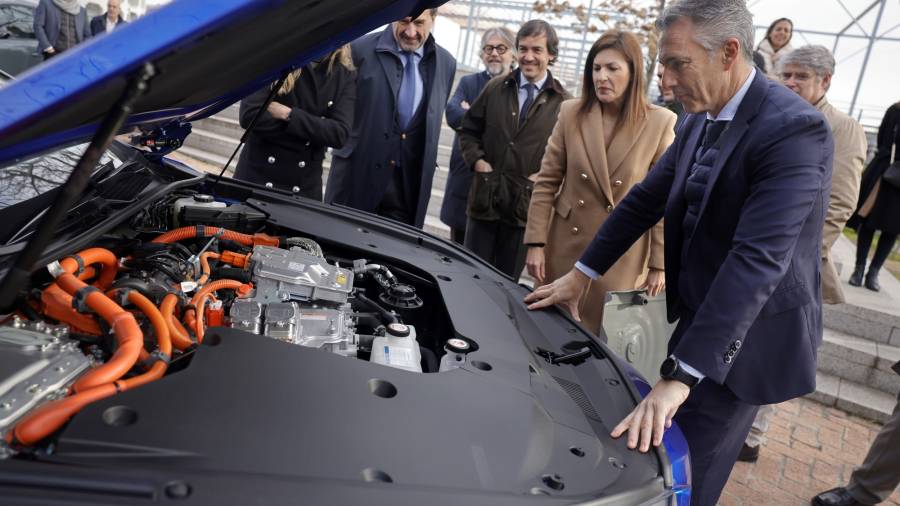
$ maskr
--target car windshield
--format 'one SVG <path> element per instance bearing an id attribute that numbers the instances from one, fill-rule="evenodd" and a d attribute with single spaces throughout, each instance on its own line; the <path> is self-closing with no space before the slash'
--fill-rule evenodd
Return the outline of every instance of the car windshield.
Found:
<path id="1" fill-rule="evenodd" d="M 59 186 L 66 180 L 89 144 L 85 143 L 42 155 L 5 167 L 0 168 L 0 210 L 38 196 Z M 124 163 L 109 150 L 101 156 L 98 168 L 111 163 L 117 168 Z"/>
<path id="2" fill-rule="evenodd" d="M 35 35 L 33 27 L 33 14 L 34 8 L 26 5 L 18 4 L 0 4 L 0 35 L 5 31 L 12 38 L 27 38 L 34 39 Z"/>

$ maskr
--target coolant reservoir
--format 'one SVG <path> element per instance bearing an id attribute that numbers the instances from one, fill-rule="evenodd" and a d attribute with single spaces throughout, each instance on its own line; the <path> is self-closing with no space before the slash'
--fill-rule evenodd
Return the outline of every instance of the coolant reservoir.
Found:
<path id="1" fill-rule="evenodd" d="M 414 372 L 422 373 L 421 360 L 421 354 L 416 340 L 415 329 L 411 326 L 399 323 L 392 323 L 387 326 L 387 335 L 376 337 L 372 343 L 371 362 Z"/>
<path id="2" fill-rule="evenodd" d="M 224 208 L 228 206 L 223 202 L 215 201 L 211 195 L 197 194 L 192 196 L 178 199 L 173 203 L 173 212 L 176 222 L 181 221 L 182 210 L 186 208 Z"/>

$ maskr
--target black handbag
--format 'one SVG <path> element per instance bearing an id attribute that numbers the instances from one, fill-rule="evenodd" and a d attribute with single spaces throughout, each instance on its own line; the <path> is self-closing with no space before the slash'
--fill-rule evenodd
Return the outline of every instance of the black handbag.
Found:
<path id="1" fill-rule="evenodd" d="M 891 165 L 887 168 L 882 177 L 883 180 L 896 188 L 900 189 L 900 161 L 897 160 L 896 155 L 897 136 L 899 124 L 894 128 L 894 135 L 892 147 Z"/>

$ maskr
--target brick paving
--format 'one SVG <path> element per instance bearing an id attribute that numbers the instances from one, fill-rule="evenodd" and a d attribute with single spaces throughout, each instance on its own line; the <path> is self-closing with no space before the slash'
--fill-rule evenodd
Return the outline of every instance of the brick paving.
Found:
<path id="1" fill-rule="evenodd" d="M 796 399 L 778 405 L 758 461 L 754 464 L 737 462 L 719 502 L 723 506 L 774 505 L 806 506 L 815 494 L 847 483 L 853 468 L 862 462 L 881 425 L 807 399 Z M 883 505 L 900 506 L 900 491 L 896 491 Z"/>

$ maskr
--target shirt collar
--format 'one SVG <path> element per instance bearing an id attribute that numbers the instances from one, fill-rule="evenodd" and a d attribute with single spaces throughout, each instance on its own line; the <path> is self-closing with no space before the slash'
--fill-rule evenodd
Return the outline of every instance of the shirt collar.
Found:
<path id="1" fill-rule="evenodd" d="M 540 80 L 533 83 L 532 84 L 536 85 L 538 90 L 542 90 L 549 76 L 549 72 L 545 70 L 543 77 Z M 524 88 L 529 82 L 520 71 L 519 78 L 519 88 Z"/>
<path id="2" fill-rule="evenodd" d="M 707 119 L 717 121 L 729 121 L 733 120 L 743 99 L 749 90 L 757 71 L 755 67 L 754 67 L 742 86 L 732 98 L 726 104 L 719 113 L 717 117 L 714 117 L 707 111 Z"/>

